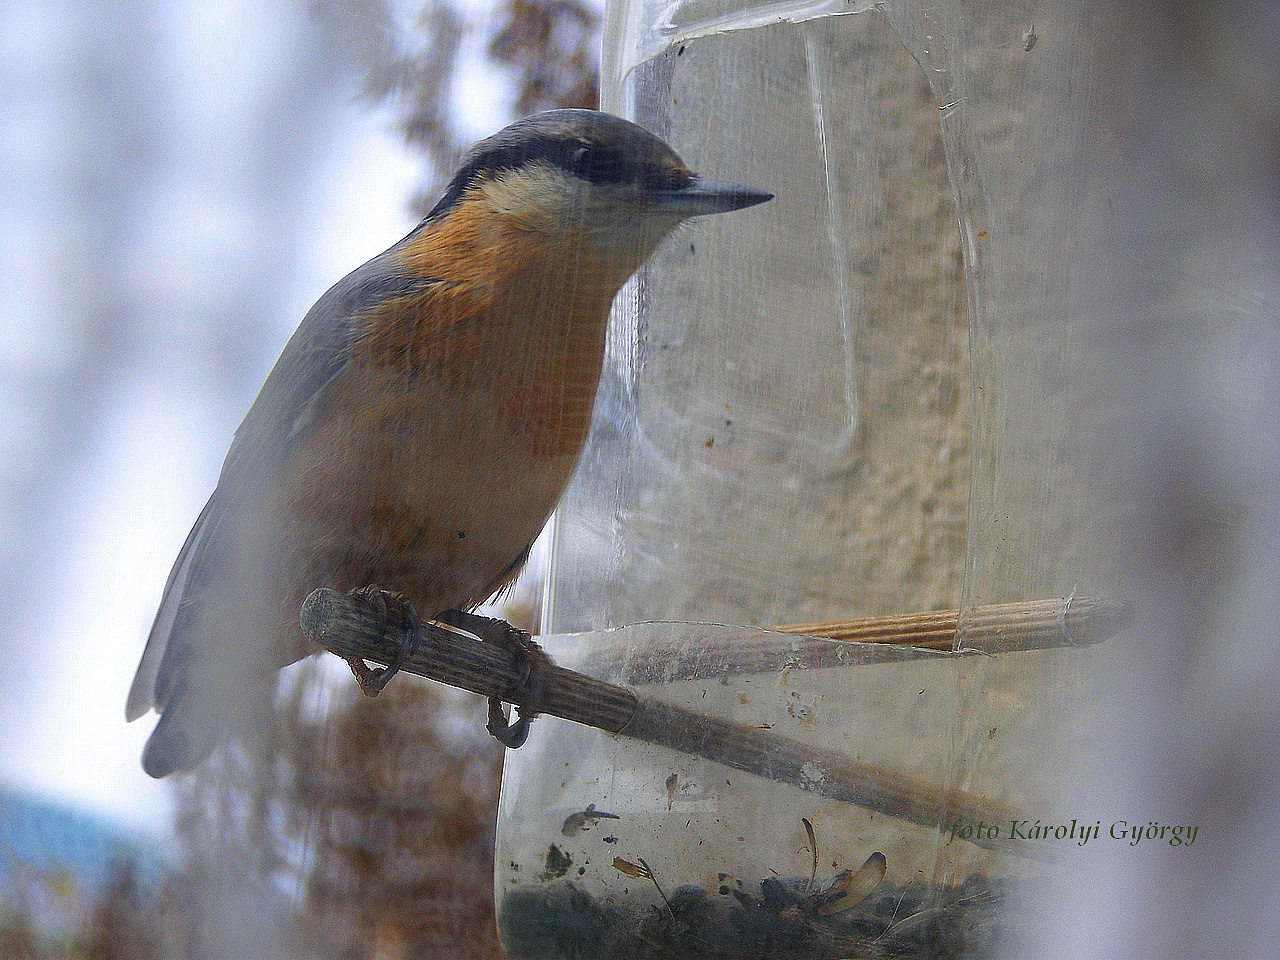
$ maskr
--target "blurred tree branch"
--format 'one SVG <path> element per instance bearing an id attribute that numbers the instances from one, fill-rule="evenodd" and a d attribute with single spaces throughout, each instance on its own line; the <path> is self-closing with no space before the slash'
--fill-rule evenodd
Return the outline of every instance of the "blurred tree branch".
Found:
<path id="1" fill-rule="evenodd" d="M 427 159 L 430 169 L 413 200 L 414 211 L 423 216 L 432 204 L 443 180 L 451 174 L 470 144 L 455 122 L 459 105 L 454 98 L 454 83 L 463 46 L 472 36 L 488 37 L 483 53 L 494 71 L 514 72 L 516 93 L 508 115 L 491 118 L 495 129 L 520 116 L 557 107 L 594 108 L 598 102 L 600 18 L 593 8 L 577 0 L 503 0 L 488 20 L 470 20 L 448 0 L 427 0 L 411 27 L 398 23 L 387 0 L 347 0 L 333 11 L 359 25 L 358 45 L 366 73 L 360 95 L 372 104 L 389 107 L 407 144 Z"/>
<path id="2" fill-rule="evenodd" d="M 597 108 L 599 97 L 599 19 L 594 11 L 576 0 L 509 0 L 500 10 L 501 24 L 488 44 L 488 56 L 496 62 L 517 68 L 519 72 L 519 94 L 515 103 L 516 113 L 527 114 L 559 107 Z"/>

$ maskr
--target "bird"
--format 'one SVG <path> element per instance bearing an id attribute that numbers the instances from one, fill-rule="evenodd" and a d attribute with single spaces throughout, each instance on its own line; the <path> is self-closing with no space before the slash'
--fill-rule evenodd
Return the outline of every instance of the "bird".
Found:
<path id="1" fill-rule="evenodd" d="M 197 768 L 270 694 L 277 670 L 315 651 L 298 627 L 299 604 L 317 586 L 346 591 L 369 587 L 393 591 L 425 617 L 470 610 L 512 582 L 570 478 L 585 440 L 602 367 L 608 312 L 617 293 L 667 235 L 689 218 L 745 209 L 773 198 L 769 192 L 697 176 L 665 141 L 635 123 L 595 110 L 562 109 L 524 117 L 469 150 L 431 211 L 398 243 L 341 279 L 315 303 L 292 335 L 233 438 L 215 489 L 174 561 L 128 697 L 125 716 L 131 721 L 154 709 L 160 716 L 142 752 L 143 769 L 154 778 Z"/>

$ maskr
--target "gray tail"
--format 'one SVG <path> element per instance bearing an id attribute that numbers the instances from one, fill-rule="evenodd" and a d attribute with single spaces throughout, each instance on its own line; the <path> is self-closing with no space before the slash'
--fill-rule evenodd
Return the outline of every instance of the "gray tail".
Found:
<path id="1" fill-rule="evenodd" d="M 155 778 L 161 778 L 175 772 L 193 769 L 206 759 L 218 743 L 225 738 L 232 708 L 228 698 L 209 695 L 209 691 L 190 693 L 187 680 L 178 680 L 169 695 L 157 724 L 149 738 L 143 751 L 142 764 L 146 773 Z"/>

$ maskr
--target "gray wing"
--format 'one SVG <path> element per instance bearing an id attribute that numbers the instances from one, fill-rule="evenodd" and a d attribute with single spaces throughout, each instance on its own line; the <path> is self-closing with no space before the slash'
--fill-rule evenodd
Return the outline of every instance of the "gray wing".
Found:
<path id="1" fill-rule="evenodd" d="M 403 276 L 393 248 L 342 279 L 313 306 L 287 344 L 234 437 L 215 490 L 185 542 L 169 575 L 157 614 L 127 700 L 126 717 L 132 721 L 153 706 L 162 710 L 192 655 L 192 645 L 202 640 L 189 629 L 206 586 L 216 581 L 226 557 L 234 552 L 231 541 L 243 529 L 238 519 L 246 504 L 256 503 L 265 487 L 277 476 L 294 445 L 323 404 L 326 390 L 348 361 L 362 312 L 385 298 L 419 291 L 434 281 Z"/>

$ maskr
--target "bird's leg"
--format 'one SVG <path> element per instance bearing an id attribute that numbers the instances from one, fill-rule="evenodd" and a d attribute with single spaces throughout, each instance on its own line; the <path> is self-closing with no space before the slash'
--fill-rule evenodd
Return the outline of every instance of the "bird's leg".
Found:
<path id="1" fill-rule="evenodd" d="M 551 659 L 528 634 L 505 621 L 456 610 L 450 610 L 437 615 L 434 619 L 443 624 L 465 630 L 484 642 L 496 644 L 510 651 L 515 659 L 518 677 L 510 696 L 524 705 L 517 704 L 518 716 L 514 725 L 509 722 L 502 708 L 502 698 L 490 697 L 488 701 L 488 721 L 486 728 L 491 735 L 506 747 L 516 749 L 523 745 L 527 738 L 530 724 L 540 711 L 538 707 L 545 697 L 546 676 L 545 668 L 553 664 Z"/>
<path id="2" fill-rule="evenodd" d="M 361 657 L 350 657 L 346 659 L 363 693 L 369 697 L 376 697 L 418 647 L 421 634 L 421 622 L 413 607 L 397 594 L 379 589 L 375 586 L 368 586 L 352 592 L 356 595 L 372 599 L 377 606 L 385 635 L 390 616 L 387 599 L 392 600 L 408 629 L 399 631 L 401 639 L 391 660 L 384 668 L 370 668 Z"/>

